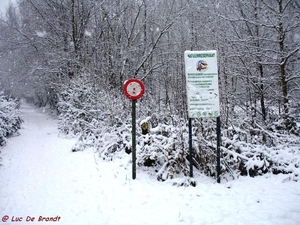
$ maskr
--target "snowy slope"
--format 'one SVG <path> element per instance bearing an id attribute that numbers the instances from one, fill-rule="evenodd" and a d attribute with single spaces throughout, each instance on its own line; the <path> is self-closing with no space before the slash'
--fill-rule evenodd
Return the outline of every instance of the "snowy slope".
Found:
<path id="1" fill-rule="evenodd" d="M 131 174 L 130 155 L 124 154 L 124 158 L 109 162 L 100 161 L 91 149 L 83 152 L 70 152 L 76 140 L 59 137 L 56 123 L 57 121 L 28 105 L 24 104 L 22 110 L 24 122 L 20 136 L 9 139 L 7 146 L 1 149 L 2 162 L 3 166 L 0 169 L 0 218 L 0 224 L 27 224 L 98 225 L 105 224 L 109 225 L 158 224 L 174 225 L 179 224 L 210 225 L 218 224 L 227 225 L 300 225 L 300 185 L 296 182 L 287 181 L 284 176 L 268 176 L 253 178 L 243 177 L 238 180 L 220 184 L 215 183 L 212 179 L 196 174 L 197 187 L 181 187 L 173 186 L 171 181 L 161 183 L 138 168 L 136 180 L 131 180 Z"/>

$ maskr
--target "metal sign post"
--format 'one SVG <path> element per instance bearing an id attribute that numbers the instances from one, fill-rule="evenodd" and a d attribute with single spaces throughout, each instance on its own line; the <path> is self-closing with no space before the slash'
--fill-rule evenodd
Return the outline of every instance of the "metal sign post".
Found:
<path id="1" fill-rule="evenodd" d="M 135 179 L 136 177 L 136 100 L 132 100 L 132 179 Z"/>
<path id="2" fill-rule="evenodd" d="M 217 53 L 214 49 L 210 51 L 185 51 L 184 55 L 185 61 L 185 68 L 187 88 L 188 118 L 189 116 L 189 147 L 190 151 L 189 155 L 190 167 L 190 177 L 194 176 L 193 175 L 193 163 L 192 159 L 193 154 L 192 149 L 192 118 L 210 118 L 217 117 L 217 176 L 218 182 L 220 182 L 220 111 L 219 100 L 218 77 Z"/>
<path id="3" fill-rule="evenodd" d="M 220 161 L 220 151 L 221 135 L 221 124 L 220 117 L 217 117 L 217 182 L 220 183 L 221 168 Z"/>
<path id="4" fill-rule="evenodd" d="M 188 120 L 189 124 L 188 123 L 189 127 L 189 153 L 190 169 L 190 177 L 193 177 L 193 156 L 192 141 L 192 118 L 189 118 L 189 122 Z"/>
<path id="5" fill-rule="evenodd" d="M 123 89 L 123 91 L 125 95 L 128 99 L 132 100 L 132 179 L 136 179 L 136 100 L 142 97 L 144 93 L 145 89 L 144 84 L 139 80 L 134 78 L 128 80 L 124 82 Z"/>

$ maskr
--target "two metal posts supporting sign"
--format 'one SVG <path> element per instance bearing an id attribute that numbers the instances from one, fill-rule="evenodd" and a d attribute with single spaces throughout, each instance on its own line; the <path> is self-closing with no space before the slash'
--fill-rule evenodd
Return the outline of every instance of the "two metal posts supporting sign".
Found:
<path id="1" fill-rule="evenodd" d="M 185 51 L 184 55 L 185 61 L 186 84 L 187 92 L 188 114 L 189 119 L 188 123 L 189 127 L 189 151 L 190 173 L 190 177 L 193 177 L 193 160 L 192 137 L 192 118 L 216 118 L 217 120 L 217 182 L 220 183 L 220 176 L 221 172 L 220 161 L 220 151 L 221 135 L 220 126 L 221 128 L 220 115 L 219 97 L 218 78 L 217 53 L 214 49 L 210 51 Z M 136 101 L 143 96 L 145 89 L 144 85 L 140 80 L 133 78 L 124 82 L 123 91 L 126 97 L 132 100 L 132 179 L 136 179 Z"/>
<path id="2" fill-rule="evenodd" d="M 193 163 L 192 134 L 192 118 L 217 118 L 217 182 L 220 183 L 220 175 L 221 171 L 220 162 L 220 144 L 221 140 L 220 129 L 221 125 L 220 118 L 219 94 L 218 79 L 217 52 L 214 50 L 209 51 L 185 51 L 184 55 L 185 61 L 185 65 L 187 96 L 188 111 L 189 123 L 189 150 L 190 172 L 190 177 L 193 177 Z"/>

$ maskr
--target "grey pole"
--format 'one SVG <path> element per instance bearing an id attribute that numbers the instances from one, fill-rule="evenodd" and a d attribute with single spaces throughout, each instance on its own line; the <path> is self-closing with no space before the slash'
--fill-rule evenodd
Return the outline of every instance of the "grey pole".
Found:
<path id="1" fill-rule="evenodd" d="M 132 100 L 132 179 L 135 179 L 136 177 L 136 100 Z"/>
<path id="2" fill-rule="evenodd" d="M 217 182 L 220 183 L 221 168 L 220 161 L 220 152 L 221 136 L 221 124 L 220 117 L 221 116 L 217 117 Z"/>
<path id="3" fill-rule="evenodd" d="M 193 156 L 192 141 L 192 120 L 193 119 L 189 118 L 188 123 L 189 129 L 188 127 L 189 131 L 189 153 L 190 169 L 190 177 L 193 177 L 193 162 L 192 164 L 193 160 L 192 158 Z"/>

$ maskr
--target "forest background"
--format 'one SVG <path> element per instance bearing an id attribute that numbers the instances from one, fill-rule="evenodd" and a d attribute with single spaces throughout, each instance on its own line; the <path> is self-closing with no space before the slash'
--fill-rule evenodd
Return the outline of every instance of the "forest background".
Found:
<path id="1" fill-rule="evenodd" d="M 201 1 L 191 0 L 41 0 L 19 0 L 17 6 L 11 5 L 0 21 L 0 85 L 2 102 L 11 98 L 24 99 L 40 107 L 46 107 L 56 112 L 59 119 L 59 129 L 65 135 L 78 137 L 78 142 L 72 151 L 79 151 L 91 146 L 98 152 L 100 157 L 111 160 L 125 152 L 131 153 L 131 103 L 124 96 L 122 89 L 124 81 L 135 76 L 144 82 L 146 89 L 145 95 L 137 104 L 138 123 L 143 122 L 149 123 L 149 135 L 138 134 L 138 165 L 147 168 L 156 175 L 158 180 L 164 180 L 179 175 L 188 175 L 187 101 L 183 54 L 185 50 L 217 50 L 218 54 L 222 133 L 222 178 L 227 179 L 241 175 L 255 176 L 266 173 L 284 173 L 291 174 L 291 179 L 299 180 L 300 152 L 300 72 L 300 3 L 295 0 L 205 0 Z M 194 166 L 200 171 L 211 176 L 216 176 L 216 127 L 214 119 L 198 119 L 193 121 Z"/>

